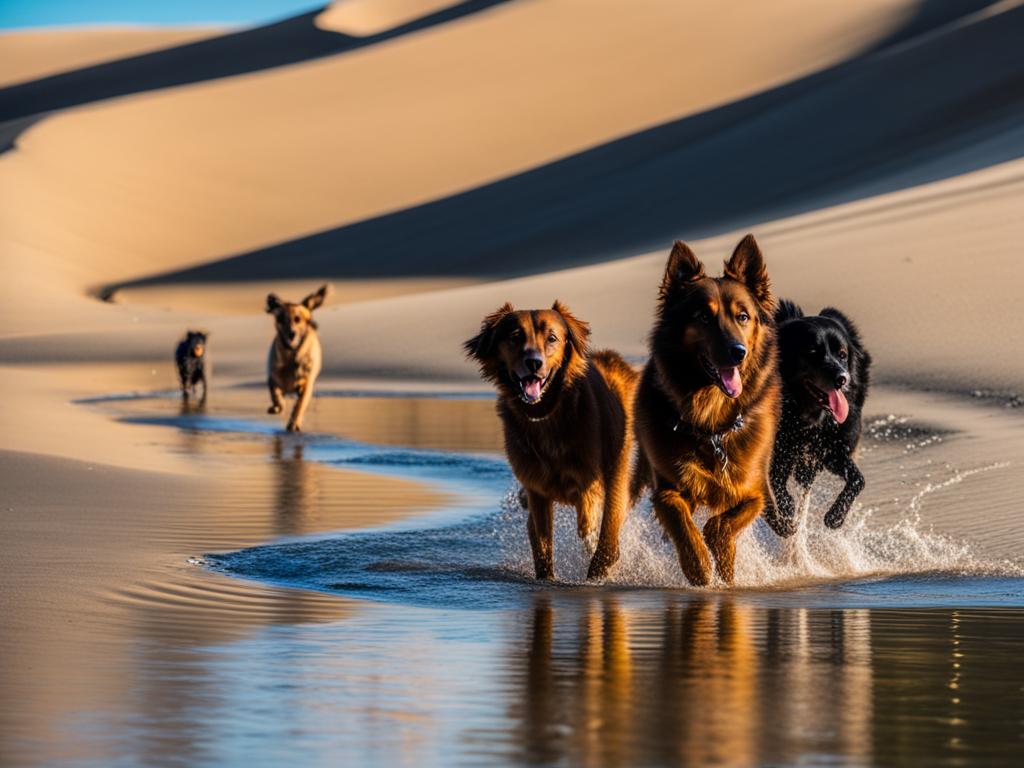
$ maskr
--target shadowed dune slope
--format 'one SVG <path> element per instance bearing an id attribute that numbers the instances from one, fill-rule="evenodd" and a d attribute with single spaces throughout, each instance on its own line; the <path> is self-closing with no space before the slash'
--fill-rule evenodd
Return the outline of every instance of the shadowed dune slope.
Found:
<path id="1" fill-rule="evenodd" d="M 1019 253 L 1024 230 L 1024 159 L 967 175 L 785 219 L 754 224 L 777 294 L 798 301 L 811 313 L 830 305 L 841 307 L 857 320 L 875 358 L 877 379 L 890 383 L 965 391 L 981 388 L 1020 394 L 1024 375 L 1024 359 L 1007 353 L 1008 336 L 1000 329 L 1005 319 L 1015 317 L 1024 274 Z M 657 292 L 668 251 L 669 242 L 650 255 L 486 284 L 339 308 L 322 313 L 320 322 L 328 374 L 350 377 L 476 381 L 476 370 L 461 358 L 461 343 L 477 331 L 480 319 L 509 299 L 519 307 L 545 307 L 558 297 L 593 325 L 595 345 L 616 347 L 637 362 L 645 359 Z M 709 273 L 718 274 L 744 229 L 695 243 Z M 265 318 L 254 318 L 251 326 L 238 319 L 223 325 L 224 342 L 242 351 L 250 332 L 269 334 Z"/>
<path id="2" fill-rule="evenodd" d="M 1024 159 L 966 175 L 753 227 L 766 254 L 775 291 L 814 312 L 829 304 L 840 306 L 858 322 L 875 359 L 879 381 L 966 391 L 981 388 L 1020 393 L 1024 359 L 1006 354 L 1007 334 L 993 329 L 1015 314 L 1023 273 L 1018 246 L 1024 236 Z M 515 279 L 346 306 L 330 305 L 317 313 L 324 350 L 326 376 L 377 382 L 430 382 L 442 386 L 482 386 L 474 367 L 463 358 L 461 343 L 476 332 L 481 318 L 508 299 L 520 307 L 545 307 L 558 297 L 593 326 L 595 345 L 617 348 L 637 362 L 646 357 L 646 340 L 669 243 L 649 255 Z M 163 360 L 169 355 L 185 320 L 177 315 L 128 305 L 108 308 L 120 317 L 141 315 L 143 323 L 122 322 L 121 328 L 100 334 L 81 332 L 0 339 L 0 359 L 25 364 L 75 360 Z M 187 317 L 214 331 L 211 343 L 217 373 L 261 380 L 273 330 L 271 320 L 262 313 L 246 317 Z M 693 244 L 710 272 L 717 275 L 743 230 Z"/>
<path id="3" fill-rule="evenodd" d="M 657 246 L 677 236 L 706 237 L 750 223 L 931 181 L 1020 157 L 1024 148 L 1024 6 L 985 13 L 821 73 L 729 105 L 635 134 L 525 173 L 434 202 L 170 274 L 151 277 L 135 284 L 188 281 L 265 280 L 287 276 L 362 278 L 386 275 L 502 277 L 616 258 Z"/>

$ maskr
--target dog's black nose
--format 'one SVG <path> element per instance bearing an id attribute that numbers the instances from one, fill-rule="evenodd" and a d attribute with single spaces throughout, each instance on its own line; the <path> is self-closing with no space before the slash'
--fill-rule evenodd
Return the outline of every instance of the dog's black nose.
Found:
<path id="1" fill-rule="evenodd" d="M 541 367 L 543 362 L 540 358 L 528 358 L 525 360 L 525 364 L 530 371 L 535 374 Z"/>
<path id="2" fill-rule="evenodd" d="M 848 373 L 844 371 L 839 373 L 836 377 L 835 381 L 837 389 L 841 389 L 849 384 L 850 378 Z"/>
<path id="3" fill-rule="evenodd" d="M 747 350 L 745 346 L 737 343 L 732 345 L 730 349 L 730 357 L 735 364 L 741 363 L 745 358 L 747 354 Z"/>

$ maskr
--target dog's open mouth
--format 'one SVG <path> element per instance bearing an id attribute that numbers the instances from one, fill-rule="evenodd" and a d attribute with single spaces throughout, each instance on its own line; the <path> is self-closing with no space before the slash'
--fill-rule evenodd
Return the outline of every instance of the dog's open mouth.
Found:
<path id="1" fill-rule="evenodd" d="M 548 379 L 539 377 L 534 375 L 528 375 L 519 379 L 519 383 L 521 390 L 521 395 L 524 402 L 528 404 L 535 404 L 541 400 Z"/>
<path id="2" fill-rule="evenodd" d="M 845 395 L 841 389 L 835 389 L 823 390 L 805 379 L 805 386 L 822 408 L 830 413 L 837 423 L 842 424 L 847 419 L 849 412 L 849 406 Z"/>
<path id="3" fill-rule="evenodd" d="M 742 383 L 739 368 L 735 366 L 721 368 L 714 366 L 708 358 L 702 356 L 700 359 L 705 371 L 714 383 L 730 398 L 738 398 L 742 391 Z"/>

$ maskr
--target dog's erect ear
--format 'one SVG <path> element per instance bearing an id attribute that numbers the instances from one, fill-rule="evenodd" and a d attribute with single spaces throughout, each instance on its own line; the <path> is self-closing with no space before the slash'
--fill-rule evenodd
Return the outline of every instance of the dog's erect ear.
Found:
<path id="1" fill-rule="evenodd" d="M 747 234 L 736 247 L 730 259 L 725 265 L 725 276 L 745 285 L 764 310 L 770 315 L 774 310 L 774 299 L 771 292 L 771 285 L 765 265 L 762 253 L 753 235 Z"/>
<path id="2" fill-rule="evenodd" d="M 589 341 L 591 332 L 589 324 L 576 318 L 568 308 L 557 299 L 551 308 L 563 318 L 568 332 L 568 340 L 573 347 L 581 356 L 586 357 L 589 352 Z"/>
<path id="3" fill-rule="evenodd" d="M 488 359 L 492 356 L 496 339 L 496 332 L 503 320 L 516 311 L 511 303 L 507 302 L 498 309 L 485 317 L 481 324 L 480 332 L 475 336 L 464 343 L 463 347 L 468 357 L 481 361 Z"/>
<path id="4" fill-rule="evenodd" d="M 277 294 L 271 293 L 267 295 L 265 311 L 268 313 L 274 313 L 283 305 Z"/>
<path id="5" fill-rule="evenodd" d="M 676 240 L 669 256 L 663 277 L 661 288 L 661 297 L 666 298 L 676 289 L 692 285 L 706 276 L 703 264 L 696 256 L 692 249 L 686 243 Z"/>
<path id="6" fill-rule="evenodd" d="M 322 306 L 329 292 L 329 286 L 325 284 L 315 292 L 305 297 L 301 302 L 310 312 Z"/>

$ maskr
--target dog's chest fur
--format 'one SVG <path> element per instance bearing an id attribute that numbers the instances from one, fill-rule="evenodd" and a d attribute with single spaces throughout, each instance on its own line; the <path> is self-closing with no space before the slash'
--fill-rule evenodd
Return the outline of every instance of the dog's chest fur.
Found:
<path id="1" fill-rule="evenodd" d="M 517 477 L 526 488 L 541 491 L 557 502 L 575 504 L 586 490 L 601 479 L 600 460 L 584 460 L 585 455 L 598 449 L 598 437 L 593 423 L 576 423 L 572 430 L 567 430 L 560 419 L 553 419 L 529 424 L 524 429 L 522 422 L 512 423 L 517 417 L 502 413 L 505 424 L 506 451 Z"/>
<path id="2" fill-rule="evenodd" d="M 855 451 L 856 443 L 851 427 L 860 417 L 859 411 L 853 408 L 845 425 L 840 425 L 825 415 L 810 422 L 788 406 L 784 411 L 777 435 L 775 451 L 789 453 L 794 456 L 793 472 L 798 484 L 808 486 L 823 469 L 828 457 L 838 454 L 850 455 Z"/>
<path id="3" fill-rule="evenodd" d="M 179 350 L 176 356 L 179 376 L 183 384 L 193 384 L 198 382 L 202 378 L 204 367 L 204 357 L 195 357 L 187 353 L 187 350 L 183 351 Z"/>
<path id="4" fill-rule="evenodd" d="M 314 346 L 319 344 L 314 332 L 310 331 L 297 349 L 292 350 L 279 339 L 275 339 L 271 359 L 271 375 L 275 382 L 279 386 L 286 392 L 293 392 L 307 385 L 316 372 L 317 357 L 314 353 Z"/>

